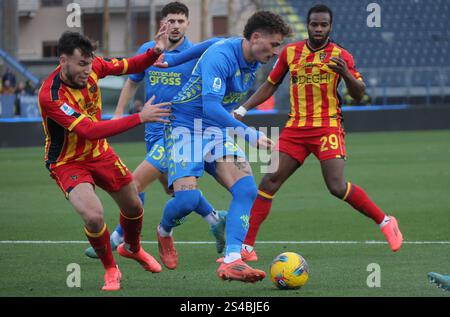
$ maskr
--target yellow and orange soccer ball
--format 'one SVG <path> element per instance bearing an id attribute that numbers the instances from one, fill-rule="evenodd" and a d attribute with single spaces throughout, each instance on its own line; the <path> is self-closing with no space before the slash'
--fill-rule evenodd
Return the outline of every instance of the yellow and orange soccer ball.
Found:
<path id="1" fill-rule="evenodd" d="M 296 253 L 292 252 L 284 252 L 277 256 L 272 262 L 270 266 L 270 276 L 271 280 L 277 288 L 282 289 L 297 289 L 305 285 L 309 278 L 309 268 L 307 263 L 305 259 L 300 255 Z"/>

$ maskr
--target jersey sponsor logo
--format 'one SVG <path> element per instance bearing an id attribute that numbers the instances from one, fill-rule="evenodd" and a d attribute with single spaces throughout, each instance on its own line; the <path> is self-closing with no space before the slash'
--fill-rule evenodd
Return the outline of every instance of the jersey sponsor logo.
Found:
<path id="1" fill-rule="evenodd" d="M 292 83 L 295 84 L 315 84 L 330 83 L 331 81 L 331 75 L 328 73 L 321 74 L 319 73 L 317 74 L 313 74 L 301 75 L 294 77 L 292 77 Z"/>
<path id="2" fill-rule="evenodd" d="M 220 78 L 216 77 L 213 82 L 213 87 L 212 87 L 214 92 L 220 92 L 220 91 L 222 87 L 222 80 Z"/>
<path id="3" fill-rule="evenodd" d="M 64 112 L 66 115 L 71 116 L 75 113 L 75 110 L 65 103 L 62 106 L 61 104 L 60 110 Z"/>
<path id="4" fill-rule="evenodd" d="M 158 84 L 174 86 L 179 86 L 181 85 L 182 73 L 172 72 L 148 71 L 148 78 L 151 85 L 153 86 Z"/>
<path id="5" fill-rule="evenodd" d="M 224 104 L 237 103 L 241 101 L 246 97 L 247 93 L 247 91 L 243 92 L 239 92 L 241 93 L 236 92 L 232 92 L 223 97 L 223 101 L 222 103 Z"/>

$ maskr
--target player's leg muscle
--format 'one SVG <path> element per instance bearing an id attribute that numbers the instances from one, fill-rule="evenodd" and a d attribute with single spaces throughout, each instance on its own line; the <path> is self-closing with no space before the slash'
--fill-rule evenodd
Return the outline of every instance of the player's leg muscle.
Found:
<path id="1" fill-rule="evenodd" d="M 272 153 L 271 158 L 269 169 L 270 172 L 264 175 L 258 188 L 268 194 L 272 195 L 276 193 L 282 185 L 301 165 L 299 162 L 287 154 L 283 152 L 276 151 Z"/>
<path id="2" fill-rule="evenodd" d="M 331 194 L 339 198 L 343 198 L 346 192 L 347 187 L 346 182 L 344 176 L 344 171 L 345 161 L 342 159 L 331 159 L 329 160 L 321 161 L 321 168 L 324 179 L 327 187 Z"/>
<path id="3" fill-rule="evenodd" d="M 152 183 L 162 175 L 162 173 L 150 163 L 148 161 L 144 160 L 135 170 L 133 173 L 133 178 L 136 185 L 137 189 L 138 192 L 142 192 Z"/>
<path id="4" fill-rule="evenodd" d="M 124 216 L 131 218 L 134 218 L 140 216 L 142 212 L 142 204 L 139 198 L 135 183 L 134 181 L 126 185 L 116 192 L 108 192 L 114 200 L 115 200 Z"/>
<path id="5" fill-rule="evenodd" d="M 102 205 L 94 190 L 93 185 L 89 183 L 79 183 L 69 194 L 69 200 L 73 206 L 75 210 L 79 213 L 83 220 L 87 229 L 91 232 L 100 232 L 102 229 L 104 224 L 103 209 Z"/>
<path id="6" fill-rule="evenodd" d="M 226 157 L 216 161 L 216 177 L 220 183 L 224 185 L 228 190 L 239 180 L 244 177 L 248 176 L 252 176 L 252 172 L 250 164 L 242 157 Z"/>

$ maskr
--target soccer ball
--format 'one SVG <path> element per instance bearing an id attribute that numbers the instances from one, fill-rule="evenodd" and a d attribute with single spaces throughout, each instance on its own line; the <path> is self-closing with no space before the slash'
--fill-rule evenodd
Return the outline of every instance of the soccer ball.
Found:
<path id="1" fill-rule="evenodd" d="M 297 289 L 306 284 L 308 280 L 309 276 L 309 270 L 308 265 L 305 259 L 300 255 L 296 253 L 292 252 L 285 252 L 275 257 L 270 266 L 270 276 L 271 280 L 277 288 L 282 289 Z"/>

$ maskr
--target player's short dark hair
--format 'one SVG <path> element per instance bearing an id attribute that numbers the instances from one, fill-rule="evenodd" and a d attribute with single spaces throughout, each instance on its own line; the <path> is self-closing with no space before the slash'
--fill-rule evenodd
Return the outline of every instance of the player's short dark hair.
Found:
<path id="1" fill-rule="evenodd" d="M 67 31 L 63 33 L 58 41 L 58 46 L 57 48 L 59 57 L 63 54 L 69 55 L 73 55 L 75 49 L 79 48 L 83 56 L 93 57 L 96 46 L 89 38 L 77 32 Z"/>
<path id="2" fill-rule="evenodd" d="M 330 17 L 330 24 L 332 24 L 333 16 L 332 10 L 327 6 L 323 4 L 317 4 L 309 9 L 307 16 L 307 23 L 308 25 L 310 21 L 310 17 L 312 13 L 328 13 Z"/>
<path id="3" fill-rule="evenodd" d="M 244 37 L 248 40 L 250 40 L 252 34 L 257 31 L 261 32 L 265 32 L 270 34 L 274 34 L 278 33 L 284 36 L 289 36 L 292 31 L 289 25 L 285 22 L 281 16 L 272 12 L 268 11 L 260 11 L 253 14 L 248 20 L 245 26 L 243 33 Z"/>
<path id="4" fill-rule="evenodd" d="M 184 14 L 188 19 L 189 15 L 189 11 L 188 7 L 184 4 L 180 2 L 176 1 L 169 3 L 162 8 L 161 13 L 162 18 L 164 18 L 168 16 L 166 15 L 173 14 Z"/>

